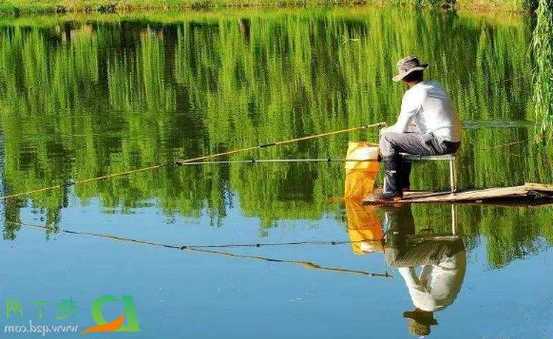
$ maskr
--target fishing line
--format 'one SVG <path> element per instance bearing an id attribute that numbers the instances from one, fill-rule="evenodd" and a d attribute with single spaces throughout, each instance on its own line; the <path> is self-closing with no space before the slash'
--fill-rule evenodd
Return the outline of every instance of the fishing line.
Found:
<path id="1" fill-rule="evenodd" d="M 188 163 L 202 161 L 224 156 L 232 155 L 238 153 L 256 149 L 260 149 L 274 146 L 283 145 L 328 136 L 376 127 L 382 127 L 386 126 L 386 122 L 382 122 L 374 124 L 366 125 L 330 132 L 323 133 L 296 138 L 264 144 L 218 153 L 212 154 L 186 159 L 181 159 L 174 162 L 167 162 L 142 168 L 114 173 L 91 178 L 65 182 L 65 183 L 55 185 L 24 192 L 17 193 L 1 196 L 0 200 L 4 200 L 36 193 L 49 191 L 66 187 L 119 177 L 141 172 L 162 168 L 162 167 L 174 164 L 180 165 Z"/>
<path id="2" fill-rule="evenodd" d="M 485 150 L 490 150 L 504 147 L 508 147 L 524 143 L 528 142 L 532 139 L 523 139 L 525 140 L 520 140 L 507 143 L 494 146 L 488 148 Z"/>
<path id="3" fill-rule="evenodd" d="M 189 162 L 181 164 L 181 166 L 192 165 L 220 164 L 234 164 L 239 163 L 246 164 L 269 163 L 317 163 L 324 162 L 328 163 L 339 162 L 358 162 L 377 161 L 374 159 L 344 159 L 322 158 L 299 158 L 297 159 L 291 158 L 289 159 L 260 159 L 238 160 L 231 160 L 209 161 Z"/>
<path id="4" fill-rule="evenodd" d="M 351 269 L 340 267 L 323 266 L 310 261 L 287 259 L 280 259 L 262 256 L 237 254 L 235 253 L 211 249 L 214 247 L 250 247 L 273 246 L 301 244 L 310 242 L 276 243 L 256 244 L 196 245 L 177 245 L 129 238 L 108 234 L 88 232 L 81 232 L 64 229 L 60 229 L 59 232 L 74 235 L 94 237 L 132 243 L 173 249 L 191 252 L 211 254 L 223 256 L 277 263 L 285 263 L 299 265 L 305 268 L 331 272 L 348 273 L 372 277 L 392 278 L 393 276 L 386 271 L 385 273 L 378 273 Z M 8 223 L 36 229 L 52 230 L 52 227 L 7 220 L 4 222 Z M 335 241 L 325 242 L 316 242 L 320 244 L 326 243 L 334 245 L 341 243 L 349 243 L 347 242 L 339 242 Z"/>
<path id="5" fill-rule="evenodd" d="M 353 244 L 367 242 L 380 242 L 380 240 L 369 240 L 347 241 L 298 241 L 290 242 L 268 243 L 259 243 L 237 244 L 228 244 L 206 245 L 185 245 L 182 247 L 205 248 L 223 248 L 246 247 L 262 247 L 283 246 L 306 245 L 336 245 Z"/>
<path id="6" fill-rule="evenodd" d="M 496 145 L 481 149 L 479 150 L 486 150 L 484 151 L 491 150 L 505 147 L 509 147 L 525 143 L 530 142 L 534 139 L 535 139 L 535 136 L 533 136 L 528 138 L 520 140 L 517 140 L 510 142 L 502 144 Z"/>

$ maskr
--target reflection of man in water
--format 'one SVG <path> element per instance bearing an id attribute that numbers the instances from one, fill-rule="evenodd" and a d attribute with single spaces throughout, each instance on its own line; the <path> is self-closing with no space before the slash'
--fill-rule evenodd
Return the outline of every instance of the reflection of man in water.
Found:
<path id="1" fill-rule="evenodd" d="M 410 332 L 414 335 L 421 336 L 430 334 L 432 325 L 437 325 L 433 312 L 442 310 L 454 302 L 461 287 L 464 278 L 466 267 L 466 253 L 463 240 L 456 236 L 415 236 L 415 226 L 410 206 L 398 208 L 390 208 L 385 211 L 384 225 L 389 227 L 385 248 L 386 261 L 392 266 L 397 267 L 405 282 L 415 308 L 411 311 L 404 312 L 403 316 L 408 319 Z M 416 272 L 416 266 L 421 266 L 420 274 Z"/>

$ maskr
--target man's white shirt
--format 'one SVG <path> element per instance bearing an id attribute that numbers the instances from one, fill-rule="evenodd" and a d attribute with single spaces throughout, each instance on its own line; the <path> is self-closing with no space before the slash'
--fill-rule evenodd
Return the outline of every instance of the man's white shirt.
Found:
<path id="1" fill-rule="evenodd" d="M 397 122 L 392 126 L 382 129 L 381 133 L 389 132 L 404 133 L 410 131 L 413 124 L 416 126 L 416 131 L 420 133 L 432 133 L 437 137 L 443 140 L 451 142 L 459 142 L 461 137 L 461 123 L 449 97 L 441 85 L 436 81 L 424 81 L 415 85 L 405 92 L 403 99 L 400 113 Z"/>
<path id="2" fill-rule="evenodd" d="M 464 277 L 466 269 L 466 252 L 462 251 L 451 257 L 446 258 L 436 265 L 424 265 L 418 277 L 414 267 L 402 267 L 398 269 L 404 280 L 408 288 L 414 306 L 422 310 L 431 312 L 440 310 L 453 303 L 461 287 Z"/>

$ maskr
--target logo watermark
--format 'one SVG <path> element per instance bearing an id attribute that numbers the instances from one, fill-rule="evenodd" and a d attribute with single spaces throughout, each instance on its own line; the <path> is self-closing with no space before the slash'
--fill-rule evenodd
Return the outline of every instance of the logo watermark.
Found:
<path id="1" fill-rule="evenodd" d="M 131 296 L 123 296 L 119 298 L 109 295 L 105 295 L 95 300 L 92 305 L 92 316 L 96 324 L 85 329 L 82 334 L 108 332 L 136 332 L 140 331 L 140 328 L 133 299 Z M 122 302 L 124 313 L 109 323 L 105 319 L 103 313 L 103 304 L 113 302 Z"/>
<path id="2" fill-rule="evenodd" d="M 43 300 L 33 302 L 31 308 L 29 304 L 22 304 L 18 299 L 10 298 L 5 301 L 4 314 L 8 323 L 3 326 L 3 334 L 14 335 L 23 334 L 27 335 L 34 334 L 43 336 L 52 335 L 80 334 L 84 335 L 96 333 L 139 332 L 141 329 L 133 297 L 128 295 L 119 296 L 109 295 L 103 295 L 93 300 L 89 309 L 92 321 L 82 328 L 73 318 L 79 313 L 79 307 L 73 299 L 63 299 L 54 303 Z M 122 308 L 121 314 L 113 319 L 106 320 L 104 312 L 105 306 Z M 48 313 L 51 322 L 47 322 L 45 317 Z M 29 308 L 33 311 L 28 313 Z"/>

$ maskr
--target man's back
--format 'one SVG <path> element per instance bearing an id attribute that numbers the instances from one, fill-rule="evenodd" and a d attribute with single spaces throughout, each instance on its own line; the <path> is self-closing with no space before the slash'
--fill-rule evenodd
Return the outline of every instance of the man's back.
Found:
<path id="1" fill-rule="evenodd" d="M 406 92 L 403 100 L 402 111 L 404 106 L 408 109 L 414 107 L 418 107 L 418 112 L 411 116 L 421 133 L 432 133 L 444 140 L 454 142 L 460 141 L 460 135 L 461 125 L 452 103 L 449 97 L 441 85 L 436 81 L 424 81 L 415 85 Z"/>

